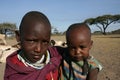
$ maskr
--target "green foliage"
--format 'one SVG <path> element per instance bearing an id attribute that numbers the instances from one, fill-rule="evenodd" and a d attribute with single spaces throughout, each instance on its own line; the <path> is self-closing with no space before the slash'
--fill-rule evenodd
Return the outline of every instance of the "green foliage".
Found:
<path id="1" fill-rule="evenodd" d="M 96 31 L 92 34 L 99 35 L 103 33 L 100 31 Z"/>
<path id="2" fill-rule="evenodd" d="M 115 30 L 110 33 L 114 34 L 120 34 L 120 29 L 116 30 Z"/>
<path id="3" fill-rule="evenodd" d="M 8 31 L 13 31 L 17 29 L 16 24 L 10 23 L 1 23 L 0 26 L 0 33 L 3 34 L 4 34 Z"/>
<path id="4" fill-rule="evenodd" d="M 109 25 L 113 23 L 113 24 L 118 23 L 120 23 L 120 14 L 116 15 L 107 15 L 99 16 L 95 18 L 90 18 L 85 20 L 84 22 L 90 25 L 96 25 L 101 31 L 105 36 L 106 34 L 106 30 Z"/>

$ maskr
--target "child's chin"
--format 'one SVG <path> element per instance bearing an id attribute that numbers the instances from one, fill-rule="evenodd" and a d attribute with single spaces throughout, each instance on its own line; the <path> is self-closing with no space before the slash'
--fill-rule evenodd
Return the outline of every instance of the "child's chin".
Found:
<path id="1" fill-rule="evenodd" d="M 78 62 L 84 60 L 80 58 L 81 59 L 75 58 L 77 59 L 73 59 L 73 61 Z"/>

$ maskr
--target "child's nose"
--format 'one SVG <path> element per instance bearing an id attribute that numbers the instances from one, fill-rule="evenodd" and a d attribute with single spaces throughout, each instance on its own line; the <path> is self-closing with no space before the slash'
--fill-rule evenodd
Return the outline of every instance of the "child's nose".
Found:
<path id="1" fill-rule="evenodd" d="M 76 54 L 80 54 L 81 53 L 81 49 L 79 48 L 76 49 Z"/>
<path id="2" fill-rule="evenodd" d="M 41 43 L 37 43 L 35 49 L 36 52 L 40 53 L 41 51 Z"/>

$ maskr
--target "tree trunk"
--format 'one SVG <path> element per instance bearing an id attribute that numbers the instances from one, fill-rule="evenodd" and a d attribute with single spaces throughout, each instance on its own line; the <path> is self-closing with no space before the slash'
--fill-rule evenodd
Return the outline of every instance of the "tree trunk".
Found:
<path id="1" fill-rule="evenodd" d="M 103 28 L 103 35 L 107 35 L 106 32 L 106 28 Z"/>

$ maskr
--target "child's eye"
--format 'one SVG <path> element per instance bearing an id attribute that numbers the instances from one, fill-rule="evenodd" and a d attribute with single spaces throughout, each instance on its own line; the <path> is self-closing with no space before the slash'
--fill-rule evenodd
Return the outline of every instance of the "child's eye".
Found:
<path id="1" fill-rule="evenodd" d="M 26 39 L 25 41 L 28 43 L 33 43 L 38 41 L 35 39 Z"/>
<path id="2" fill-rule="evenodd" d="M 68 47 L 72 50 L 75 50 L 75 47 L 71 46 Z"/>
<path id="3" fill-rule="evenodd" d="M 30 43 L 34 43 L 36 41 L 34 40 L 25 40 Z"/>
<path id="4" fill-rule="evenodd" d="M 49 44 L 49 41 L 43 40 L 43 42 L 42 40 L 43 44 Z"/>
<path id="5" fill-rule="evenodd" d="M 80 46 L 81 50 L 82 49 L 86 48 L 86 46 Z"/>

